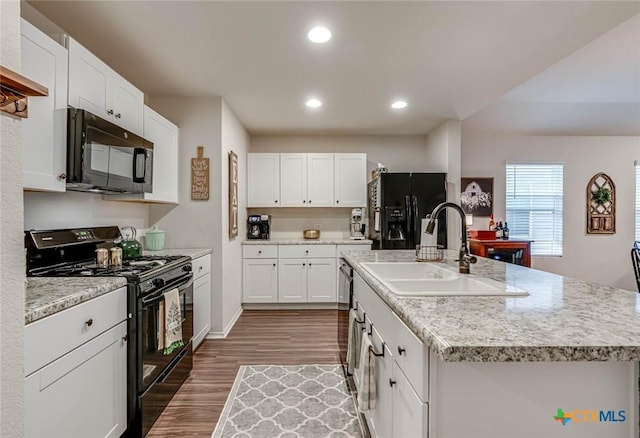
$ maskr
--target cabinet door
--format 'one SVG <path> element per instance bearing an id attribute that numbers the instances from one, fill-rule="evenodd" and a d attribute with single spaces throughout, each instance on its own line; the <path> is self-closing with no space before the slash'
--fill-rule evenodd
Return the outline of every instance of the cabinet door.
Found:
<path id="1" fill-rule="evenodd" d="M 249 153 L 247 156 L 247 207 L 275 207 L 279 206 L 280 189 L 280 179 L 279 154 L 261 154 Z"/>
<path id="2" fill-rule="evenodd" d="M 243 259 L 243 303 L 277 303 L 278 299 L 278 267 L 277 259 Z"/>
<path id="3" fill-rule="evenodd" d="M 335 202 L 334 195 L 334 154 L 307 154 L 307 205 L 310 207 L 324 207 L 333 206 Z"/>
<path id="4" fill-rule="evenodd" d="M 307 303 L 307 259 L 280 259 L 278 263 L 278 303 Z"/>
<path id="5" fill-rule="evenodd" d="M 393 388 L 390 384 L 390 379 L 392 379 L 392 372 L 393 358 L 391 352 L 384 344 L 379 345 L 374 341 L 374 347 L 380 352 L 384 349 L 384 357 L 376 357 L 375 361 L 376 371 L 376 387 L 377 395 L 375 408 L 369 411 L 369 427 L 372 437 L 383 438 L 392 437 L 392 419 Z"/>
<path id="6" fill-rule="evenodd" d="M 282 207 L 301 207 L 307 205 L 307 154 L 280 154 L 280 194 Z"/>
<path id="7" fill-rule="evenodd" d="M 68 101 L 69 105 L 76 108 L 85 109 L 103 118 L 111 120 L 113 113 L 108 96 L 109 80 L 111 69 L 99 59 L 77 42 L 69 37 L 68 53 L 69 55 L 69 72 Z M 106 112 L 111 110 L 111 115 Z"/>
<path id="8" fill-rule="evenodd" d="M 47 87 L 49 91 L 49 96 L 29 99 L 29 117 L 22 120 L 23 184 L 24 189 L 64 192 L 66 188 L 65 178 L 66 166 L 67 88 L 68 62 L 66 49 L 22 18 L 21 23 L 21 66 L 23 75 Z"/>
<path id="9" fill-rule="evenodd" d="M 111 109 L 113 112 L 113 122 L 124 128 L 142 137 L 143 133 L 144 94 L 139 90 L 114 71 L 112 71 L 109 80 L 109 89 L 108 91 L 111 102 Z"/>
<path id="10" fill-rule="evenodd" d="M 353 153 L 355 154 L 334 154 L 335 160 L 335 198 L 337 207 L 365 207 L 367 199 L 366 186 L 367 177 L 366 172 L 366 154 Z"/>
<path id="11" fill-rule="evenodd" d="M 206 274 L 194 281 L 193 300 L 193 317 L 194 333 L 192 346 L 194 351 L 204 339 L 207 333 L 209 332 L 211 324 L 211 289 L 210 274 Z"/>
<path id="12" fill-rule="evenodd" d="M 127 325 L 125 321 L 30 375 L 25 380 L 25 438 L 54 437 L 77 438 L 93 437 L 118 438 L 127 428 L 127 343 L 124 339 L 127 334 Z"/>
<path id="13" fill-rule="evenodd" d="M 154 146 L 153 153 L 153 193 L 145 194 L 145 199 L 159 202 L 174 203 L 178 204 L 179 180 L 179 150 L 178 137 L 179 131 L 177 126 L 150 108 L 146 106 L 144 108 L 144 116 L 143 137 L 153 142 Z"/>
<path id="14" fill-rule="evenodd" d="M 427 431 L 428 408 L 426 404 L 422 402 L 411 386 L 409 382 L 403 373 L 394 361 L 393 365 L 392 378 L 395 383 L 393 386 L 393 416 L 392 437 L 424 437 Z"/>
<path id="15" fill-rule="evenodd" d="M 336 258 L 311 258 L 307 260 L 307 280 L 308 302 L 337 302 Z"/>

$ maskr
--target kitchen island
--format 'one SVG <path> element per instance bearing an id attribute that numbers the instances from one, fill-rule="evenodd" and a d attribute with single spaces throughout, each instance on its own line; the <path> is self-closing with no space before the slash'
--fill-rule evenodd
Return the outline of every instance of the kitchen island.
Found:
<path id="1" fill-rule="evenodd" d="M 640 358 L 640 294 L 482 258 L 471 267 L 472 275 L 491 279 L 527 291 L 530 295 L 516 297 L 474 296 L 400 297 L 361 264 L 373 262 L 412 262 L 415 258 L 413 251 L 362 251 L 345 253 L 344 258 L 355 269 L 354 293 L 377 354 L 377 377 L 379 398 L 376 408 L 368 411 L 366 415 L 375 436 L 486 437 L 615 437 L 634 438 L 638 436 L 638 362 Z M 447 251 L 444 264 L 457 268 L 457 252 Z M 392 409 L 392 420 L 388 421 L 380 411 Z"/>

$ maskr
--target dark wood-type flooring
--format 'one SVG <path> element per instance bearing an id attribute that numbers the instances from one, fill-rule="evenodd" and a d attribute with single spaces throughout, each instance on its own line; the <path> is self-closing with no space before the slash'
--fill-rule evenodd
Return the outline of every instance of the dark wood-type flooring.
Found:
<path id="1" fill-rule="evenodd" d="M 336 336 L 337 330 L 337 310 L 259 311 L 244 311 L 227 338 L 223 340 L 205 340 L 194 356 L 194 363 L 190 378 L 185 382 L 149 433 L 147 438 L 172 437 L 195 437 L 210 438 L 232 386 L 240 365 L 264 364 L 285 365 L 308 364 L 339 364 Z"/>

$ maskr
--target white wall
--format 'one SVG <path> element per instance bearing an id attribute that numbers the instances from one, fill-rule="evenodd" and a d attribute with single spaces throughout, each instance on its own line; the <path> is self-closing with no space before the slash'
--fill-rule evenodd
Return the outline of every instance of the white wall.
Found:
<path id="1" fill-rule="evenodd" d="M 25 229 L 44 229 L 115 225 L 122 226 L 133 226 L 140 230 L 148 228 L 149 205 L 140 203 L 111 201 L 103 200 L 102 195 L 98 194 L 68 191 L 64 193 L 24 192 L 24 223 Z"/>
<path id="2" fill-rule="evenodd" d="M 0 436 L 18 438 L 23 437 L 24 397 L 24 364 L 23 360 L 24 342 L 24 295 L 25 263 L 23 237 L 22 174 L 21 147 L 21 119 L 2 113 L 0 119 L 1 146 L 0 151 L 0 328 Z M 0 64 L 15 71 L 20 72 L 20 2 L 12 0 L 2 0 L 0 4 Z"/>
<path id="3" fill-rule="evenodd" d="M 462 175 L 494 177 L 494 218 L 505 218 L 505 162 L 555 162 L 564 163 L 564 241 L 562 257 L 533 257 L 532 267 L 576 278 L 633 290 L 636 288 L 629 252 L 634 238 L 635 187 L 634 160 L 640 159 L 640 137 L 519 136 L 515 135 L 485 134 L 463 131 Z M 598 172 L 604 172 L 612 178 L 616 186 L 616 235 L 586 235 L 586 187 L 591 177 Z"/>
<path id="4" fill-rule="evenodd" d="M 433 163 L 438 163 L 440 167 L 435 171 L 447 173 L 447 201 L 452 202 L 459 203 L 460 191 L 461 161 L 461 122 L 452 120 L 448 120 L 437 127 L 428 134 L 426 141 L 429 160 Z M 447 211 L 447 221 L 448 227 L 447 240 L 449 248 L 456 249 L 460 247 L 460 217 L 452 211 Z"/>
<path id="5" fill-rule="evenodd" d="M 149 106 L 180 127 L 179 137 L 180 158 L 179 175 L 179 205 L 154 205 L 150 207 L 149 224 L 154 224 L 166 232 L 165 246 L 169 248 L 209 248 L 213 249 L 211 273 L 212 303 L 222 289 L 222 262 L 221 243 L 222 215 L 220 211 L 221 193 L 217 169 L 221 168 L 220 152 L 221 148 L 221 99 L 217 97 L 151 97 L 149 99 Z M 197 157 L 197 146 L 204 146 L 204 157 L 210 159 L 210 200 L 191 200 L 191 158 Z M 221 310 L 212 315 L 212 327 L 221 325 Z"/>
<path id="6" fill-rule="evenodd" d="M 229 330 L 234 317 L 241 311 L 242 291 L 242 250 L 241 243 L 246 237 L 246 222 L 247 218 L 246 199 L 246 154 L 249 149 L 249 135 L 223 99 L 221 117 L 221 161 L 218 173 L 222 196 L 219 210 L 222 214 L 221 232 L 222 240 L 221 252 L 224 256 L 222 263 L 223 280 L 221 289 L 214 292 L 212 301 L 213 311 L 221 311 L 221 324 L 212 327 L 212 331 L 221 334 Z M 229 238 L 229 168 L 228 155 L 231 150 L 238 156 L 238 236 L 233 239 Z M 222 301 L 222 305 L 217 308 L 213 301 Z"/>

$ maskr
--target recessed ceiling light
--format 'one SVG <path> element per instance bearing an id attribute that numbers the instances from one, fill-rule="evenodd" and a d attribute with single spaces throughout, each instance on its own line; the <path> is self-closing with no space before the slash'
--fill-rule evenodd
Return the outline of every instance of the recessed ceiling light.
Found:
<path id="1" fill-rule="evenodd" d="M 406 101 L 398 100 L 391 104 L 391 107 L 394 109 L 401 109 L 407 107 L 407 105 L 408 105 Z"/>
<path id="2" fill-rule="evenodd" d="M 315 43 L 321 44 L 326 42 L 330 40 L 332 36 L 330 30 L 321 26 L 319 26 L 312 29 L 308 32 L 308 36 L 309 40 Z"/>
<path id="3" fill-rule="evenodd" d="M 320 100 L 313 98 L 311 99 L 310 99 L 306 102 L 306 106 L 310 107 L 311 108 L 317 108 L 321 106 L 322 106 L 322 102 Z"/>

